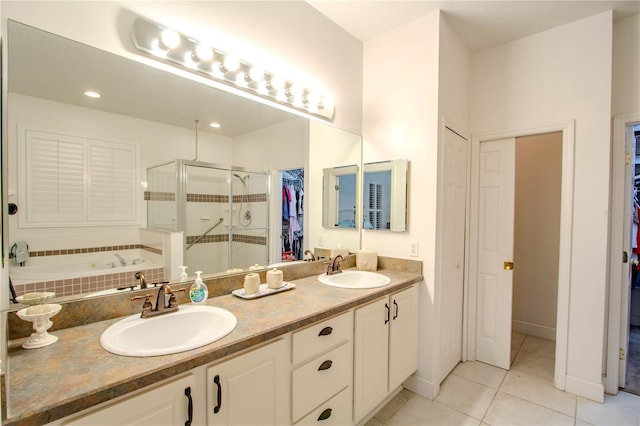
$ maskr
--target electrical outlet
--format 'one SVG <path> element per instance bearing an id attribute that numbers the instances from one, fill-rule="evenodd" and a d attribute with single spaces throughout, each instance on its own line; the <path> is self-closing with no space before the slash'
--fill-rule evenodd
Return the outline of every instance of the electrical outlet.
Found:
<path id="1" fill-rule="evenodd" d="M 410 243 L 409 252 L 409 256 L 414 257 L 418 257 L 419 255 L 419 242 L 417 241 L 411 241 Z"/>

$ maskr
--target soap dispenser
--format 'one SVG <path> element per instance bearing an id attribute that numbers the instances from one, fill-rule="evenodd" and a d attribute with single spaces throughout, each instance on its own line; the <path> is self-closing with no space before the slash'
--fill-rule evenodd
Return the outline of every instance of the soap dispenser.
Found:
<path id="1" fill-rule="evenodd" d="M 208 289 L 207 285 L 203 283 L 201 276 L 202 271 L 195 271 L 197 276 L 189 291 L 189 295 L 191 302 L 195 304 L 199 304 L 206 303 L 208 296 Z"/>
<path id="2" fill-rule="evenodd" d="M 187 267 L 188 266 L 179 266 L 179 267 L 182 271 L 180 275 L 180 282 L 184 282 L 188 279 L 188 275 L 186 271 Z"/>

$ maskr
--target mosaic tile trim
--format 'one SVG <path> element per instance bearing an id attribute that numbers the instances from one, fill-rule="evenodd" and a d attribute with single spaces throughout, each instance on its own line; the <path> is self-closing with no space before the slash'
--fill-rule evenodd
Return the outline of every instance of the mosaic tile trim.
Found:
<path id="1" fill-rule="evenodd" d="M 126 285 L 132 285 L 138 283 L 134 276 L 135 272 L 122 272 L 120 273 L 108 274 L 88 277 L 38 282 L 34 283 L 14 285 L 17 296 L 30 292 L 55 292 L 57 296 L 65 296 L 102 291 Z M 155 268 L 153 269 L 140 270 L 144 273 L 146 279 L 148 283 L 164 280 L 164 268 Z"/>
<path id="2" fill-rule="evenodd" d="M 212 235 L 210 234 L 203 237 L 199 240 L 197 244 L 204 243 L 229 242 L 229 238 L 228 234 L 214 234 Z M 200 237 L 198 234 L 193 236 L 187 236 L 186 241 L 187 245 L 191 244 Z"/>
<path id="3" fill-rule="evenodd" d="M 152 247 L 139 244 L 132 244 L 128 245 L 107 246 L 97 247 L 80 248 L 70 249 L 60 249 L 54 250 L 32 251 L 29 252 L 30 257 L 56 256 L 59 255 L 70 255 L 91 253 L 104 252 L 127 250 L 140 249 L 148 251 L 157 254 L 162 254 L 162 250 L 157 248 Z"/>
<path id="4" fill-rule="evenodd" d="M 187 202 L 196 202 L 219 203 L 228 203 L 229 199 L 228 195 L 201 194 L 196 193 L 187 193 Z"/>
<path id="5" fill-rule="evenodd" d="M 251 244 L 262 245 L 266 246 L 267 242 L 267 241 L 266 237 L 260 236 L 233 234 L 232 237 L 233 242 L 239 242 Z"/>
<path id="6" fill-rule="evenodd" d="M 266 202 L 267 200 L 267 194 L 265 193 L 259 193 L 257 194 L 234 195 L 233 198 L 233 203 L 248 202 Z"/>
<path id="7" fill-rule="evenodd" d="M 175 201 L 176 196 L 174 192 L 169 192 L 149 191 L 144 191 L 144 200 L 149 201 Z"/>

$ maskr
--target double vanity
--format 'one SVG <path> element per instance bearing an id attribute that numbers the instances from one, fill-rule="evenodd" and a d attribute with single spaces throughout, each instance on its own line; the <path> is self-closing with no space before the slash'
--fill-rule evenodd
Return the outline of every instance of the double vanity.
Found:
<path id="1" fill-rule="evenodd" d="M 54 331 L 60 341 L 35 351 L 19 348 L 20 339 L 10 342 L 5 395 L 7 418 L 4 425 L 37 424 L 174 424 L 357 424 L 362 422 L 399 389 L 402 382 L 417 369 L 418 284 L 422 279 L 420 262 L 392 260 L 381 261 L 381 269 L 374 275 L 360 275 L 349 269 L 331 278 L 319 276 L 314 265 L 302 265 L 309 274 L 284 270 L 285 280 L 295 283 L 295 289 L 263 298 L 244 300 L 227 293 L 208 299 L 207 305 L 183 305 L 180 311 L 145 320 L 116 318 Z M 132 350 L 129 357 L 106 351 L 99 341 L 113 331 L 112 339 Z M 223 335 L 215 342 L 183 350 L 198 333 Z M 165 355 L 151 356 L 157 345 L 165 341 L 175 346 Z M 238 324 L 227 334 L 221 331 L 231 320 L 223 311 L 232 314 Z M 211 291 L 219 283 L 213 279 L 206 281 Z M 345 288 L 349 280 L 359 288 Z M 336 281 L 323 285 L 318 278 Z M 127 330 L 129 320 L 137 330 Z"/>

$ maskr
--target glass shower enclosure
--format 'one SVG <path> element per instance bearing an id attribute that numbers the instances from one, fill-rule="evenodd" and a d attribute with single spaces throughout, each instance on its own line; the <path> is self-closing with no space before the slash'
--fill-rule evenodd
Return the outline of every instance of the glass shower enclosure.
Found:
<path id="1" fill-rule="evenodd" d="M 224 271 L 235 268 L 246 268 L 255 264 L 268 264 L 270 176 L 268 172 L 250 171 L 238 168 L 230 168 L 198 161 L 175 160 L 147 169 L 147 189 L 145 193 L 147 204 L 147 224 L 149 228 L 183 232 L 183 259 L 191 276 L 197 269 L 208 273 Z"/>

